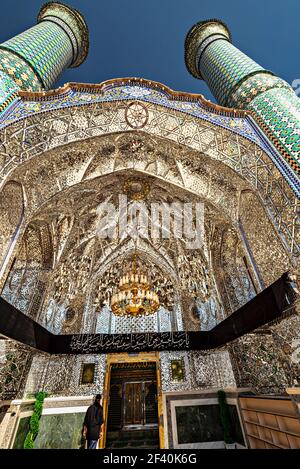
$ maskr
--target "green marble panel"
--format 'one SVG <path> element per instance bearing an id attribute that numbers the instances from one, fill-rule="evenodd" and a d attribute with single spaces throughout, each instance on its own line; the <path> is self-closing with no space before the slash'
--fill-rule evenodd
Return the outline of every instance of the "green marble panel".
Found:
<path id="1" fill-rule="evenodd" d="M 34 444 L 34 449 L 78 449 L 80 445 L 81 433 L 85 413 L 69 413 L 65 414 L 41 415 L 39 432 Z M 23 449 L 24 441 L 29 428 L 30 417 L 20 419 L 16 436 L 13 447 L 15 449 Z"/>
<path id="2" fill-rule="evenodd" d="M 220 420 L 220 411 L 219 405 L 210 405 L 180 406 L 176 407 L 176 415 L 178 438 L 178 443 L 181 444 L 221 441 L 224 441 L 224 435 Z M 229 406 L 232 423 L 236 433 L 235 440 L 239 443 L 244 444 L 242 433 L 236 408 L 236 406 Z"/>
<path id="3" fill-rule="evenodd" d="M 41 416 L 40 425 L 40 429 L 34 445 L 36 449 L 78 449 L 80 445 L 81 432 L 84 419 L 85 413 L 70 413 L 66 414 L 46 415 Z"/>

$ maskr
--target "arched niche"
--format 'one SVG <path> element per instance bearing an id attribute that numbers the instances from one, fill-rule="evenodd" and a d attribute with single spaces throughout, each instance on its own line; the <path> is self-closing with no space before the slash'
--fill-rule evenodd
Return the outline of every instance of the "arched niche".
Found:
<path id="1" fill-rule="evenodd" d="M 36 320 L 38 316 L 43 300 L 49 272 L 51 271 L 53 254 L 52 241 L 49 226 L 41 221 L 40 223 L 33 223 L 29 224 L 25 231 L 21 241 L 19 249 L 15 257 L 1 295 L 5 299 L 26 314 Z"/>
<path id="2" fill-rule="evenodd" d="M 289 253 L 274 229 L 269 219 L 269 212 L 263 204 L 259 193 L 254 201 L 244 194 L 252 193 L 250 188 L 252 182 L 224 162 L 206 154 L 157 136 L 150 135 L 145 132 L 121 132 L 97 137 L 61 146 L 59 151 L 55 148 L 40 155 L 39 160 L 32 158 L 16 169 L 14 174 L 25 186 L 28 202 L 27 216 L 29 220 L 39 219 L 44 220 L 53 227 L 59 213 L 62 234 L 53 232 L 56 247 L 61 246 L 54 256 L 57 261 L 68 253 L 68 237 L 75 228 L 82 243 L 86 242 L 93 237 L 93 221 L 95 214 L 90 214 L 90 222 L 74 223 L 74 217 L 80 217 L 89 205 L 106 191 L 108 196 L 114 191 L 122 191 L 123 183 L 128 177 L 149 178 L 152 185 L 158 181 L 170 187 L 170 194 L 183 191 L 187 198 L 197 198 L 220 214 L 211 222 L 223 236 L 218 242 L 214 252 L 218 252 L 218 274 L 220 279 L 229 270 L 236 272 L 235 281 L 241 284 L 252 276 L 257 292 L 264 286 L 257 281 L 262 277 L 266 286 L 283 273 L 290 262 Z M 269 239 L 265 236 L 257 241 L 258 245 L 255 249 L 258 227 L 249 221 L 249 214 L 254 207 L 260 215 L 254 218 L 264 225 L 266 234 L 272 229 L 276 240 L 276 248 L 283 260 L 274 274 L 273 265 L 265 263 L 265 255 L 269 247 Z M 224 229 L 229 227 L 235 231 L 235 236 L 238 240 L 238 248 L 232 251 L 224 249 L 225 241 L 231 239 Z M 242 296 L 226 309 L 228 314 L 249 299 L 251 294 Z M 227 284 L 227 290 L 234 291 L 234 286 L 229 288 Z M 223 296 L 223 303 L 228 296 Z"/>
<path id="3" fill-rule="evenodd" d="M 230 314 L 249 301 L 259 292 L 259 285 L 255 277 L 255 273 L 251 265 L 248 251 L 243 243 L 237 226 L 225 226 L 215 230 L 211 246 L 213 263 L 216 282 L 217 283 L 226 315 Z"/>
<path id="4" fill-rule="evenodd" d="M 24 201 L 23 188 L 21 183 L 14 181 L 8 181 L 5 185 L 0 193 L 0 268 L 0 272 L 4 272 L 7 261 L 14 246 L 17 240 L 18 235 L 22 222 L 24 214 Z"/>
<path id="5" fill-rule="evenodd" d="M 12 115 L 8 126 L 1 130 L 1 140 L 7 143 L 1 147 L 0 152 L 4 164 L 0 165 L 1 185 L 14 176 L 16 170 L 28 162 L 36 159 L 40 161 L 42 155 L 49 152 L 48 158 L 53 150 L 66 156 L 62 157 L 63 164 L 68 164 L 68 159 L 73 157 L 70 152 L 66 152 L 70 144 L 74 143 L 78 150 L 78 161 L 74 161 L 73 170 L 67 179 L 83 177 L 88 165 L 88 159 L 92 160 L 84 142 L 93 149 L 95 139 L 113 134 L 132 133 L 142 136 L 146 134 L 152 138 L 155 147 L 159 151 L 159 138 L 194 150 L 224 164 L 245 178 L 251 187 L 260 197 L 275 225 L 278 232 L 284 239 L 292 258 L 298 260 L 300 252 L 299 230 L 296 225 L 295 218 L 297 212 L 298 200 L 282 173 L 278 170 L 276 162 L 280 161 L 280 155 L 275 155 L 273 147 L 267 144 L 266 137 L 254 127 L 245 114 L 217 109 L 205 102 L 201 96 L 195 104 L 195 96 L 185 94 L 181 96 L 169 90 L 166 96 L 166 87 L 143 80 L 142 86 L 136 95 L 138 83 L 132 83 L 129 78 L 130 86 L 117 80 L 117 88 L 113 89 L 103 84 L 97 86 L 86 95 L 84 87 L 75 100 L 70 96 L 70 102 L 65 106 L 65 96 L 57 92 L 57 100 L 53 100 L 53 96 L 44 97 L 41 102 L 34 105 L 24 102 L 23 118 L 15 122 Z M 141 126 L 137 126 L 128 117 L 128 112 L 133 101 L 143 117 Z M 108 145 L 104 151 L 100 151 L 98 156 L 102 160 L 114 151 L 114 145 Z M 190 170 L 197 170 L 197 165 L 190 161 Z M 156 167 L 155 157 L 149 166 Z M 139 144 L 134 149 L 134 153 L 139 153 Z M 190 110 L 197 107 L 196 115 Z M 107 94 L 107 99 L 99 94 Z M 38 187 L 34 185 L 34 190 L 39 191 Z M 133 85 L 132 94 L 129 88 Z M 126 101 L 132 95 L 132 100 Z M 45 169 L 43 176 L 47 173 Z"/>
<path id="6" fill-rule="evenodd" d="M 239 206 L 239 223 L 241 227 L 241 235 L 248 246 L 256 265 L 259 276 L 262 278 L 264 286 L 268 286 L 278 278 L 284 272 L 288 270 L 290 266 L 287 250 L 278 235 L 274 226 L 266 215 L 266 211 L 260 200 L 254 192 L 249 190 L 241 191 Z"/>

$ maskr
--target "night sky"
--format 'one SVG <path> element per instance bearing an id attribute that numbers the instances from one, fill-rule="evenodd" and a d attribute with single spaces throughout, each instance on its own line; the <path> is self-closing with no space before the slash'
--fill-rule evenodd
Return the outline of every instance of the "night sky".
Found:
<path id="1" fill-rule="evenodd" d="M 234 45 L 246 53 L 260 64 L 286 80 L 291 84 L 294 79 L 300 78 L 300 30 L 299 26 L 300 12 L 300 0 L 131 0 L 72 0 L 65 2 L 81 11 L 89 25 L 91 46 L 88 58 L 79 68 L 67 70 L 57 85 L 70 81 L 93 83 L 99 83 L 105 80 L 118 77 L 142 77 L 161 82 L 176 90 L 201 93 L 209 99 L 213 99 L 205 84 L 189 75 L 184 65 L 184 42 L 186 34 L 192 25 L 201 20 L 213 18 L 222 19 L 228 26 L 232 33 Z M 35 24 L 38 11 L 43 2 L 39 0 L 1 0 L 1 17 L 0 40 L 2 42 Z"/>

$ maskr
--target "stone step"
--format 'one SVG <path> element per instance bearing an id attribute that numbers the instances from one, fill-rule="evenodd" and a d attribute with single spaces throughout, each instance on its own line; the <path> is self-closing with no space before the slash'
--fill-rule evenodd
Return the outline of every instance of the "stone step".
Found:
<path id="1" fill-rule="evenodd" d="M 107 433 L 106 444 L 106 448 L 116 448 L 114 449 L 129 448 L 127 449 L 136 448 L 144 449 L 151 448 L 159 448 L 159 436 L 158 429 L 151 429 L 147 430 L 136 430 L 116 431 Z"/>
<path id="2" fill-rule="evenodd" d="M 128 445 L 126 444 L 122 444 L 121 442 L 119 443 L 115 443 L 112 445 L 106 445 L 106 448 L 109 449 L 146 449 L 153 448 L 158 449 L 159 447 L 158 443 L 156 442 L 148 442 L 142 445 L 137 444 L 137 445 L 132 444 Z"/>
<path id="3" fill-rule="evenodd" d="M 121 443 L 125 445 L 133 445 L 133 444 L 137 445 L 152 444 L 150 445 L 157 443 L 158 441 L 158 439 L 150 439 L 148 438 L 144 440 L 134 440 L 136 439 L 129 440 L 125 440 L 121 439 L 112 441 L 110 441 L 109 440 L 105 443 L 110 444 L 121 444 Z"/>
<path id="4" fill-rule="evenodd" d="M 157 445 L 153 445 L 151 446 L 136 446 L 138 447 L 131 446 L 127 448 L 131 449 L 159 449 L 159 446 Z M 126 448 L 127 447 L 123 448 L 126 449 Z M 121 447 L 120 449 L 122 449 Z"/>
<path id="5" fill-rule="evenodd" d="M 149 430 L 147 431 L 131 431 L 121 432 L 123 431 L 115 432 L 108 432 L 107 435 L 107 441 L 113 441 L 122 439 L 123 440 L 127 440 L 129 441 L 133 439 L 135 440 L 154 439 L 158 439 L 158 431 L 156 430 Z"/>

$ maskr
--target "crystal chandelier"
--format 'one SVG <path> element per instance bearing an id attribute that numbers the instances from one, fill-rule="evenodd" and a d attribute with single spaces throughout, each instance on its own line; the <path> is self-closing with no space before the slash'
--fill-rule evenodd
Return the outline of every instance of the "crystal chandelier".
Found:
<path id="1" fill-rule="evenodd" d="M 113 294 L 111 300 L 111 308 L 113 313 L 118 316 L 134 316 L 134 317 L 153 314 L 159 309 L 159 298 L 156 292 L 151 289 L 151 283 L 150 283 L 147 275 L 139 270 L 136 263 L 136 255 L 135 255 L 132 263 L 132 267 L 129 271 L 124 273 L 120 279 L 118 291 Z"/>

